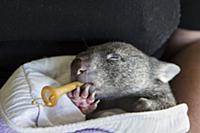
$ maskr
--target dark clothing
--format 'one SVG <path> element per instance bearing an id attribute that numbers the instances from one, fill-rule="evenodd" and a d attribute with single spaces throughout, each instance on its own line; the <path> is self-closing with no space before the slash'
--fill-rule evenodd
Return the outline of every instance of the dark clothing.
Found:
<path id="1" fill-rule="evenodd" d="M 99 0 L 37 0 L 32 1 L 24 0 L 0 0 L 0 71 L 0 85 L 4 82 L 13 71 L 20 65 L 31 60 L 44 57 L 67 54 L 75 54 L 85 49 L 89 46 L 109 41 L 124 41 L 132 44 L 149 55 L 152 55 L 161 48 L 161 47 L 175 30 L 179 24 L 180 16 L 180 5 L 178 0 Z M 190 22 L 191 18 L 197 20 L 199 16 L 195 15 L 190 18 L 190 15 L 193 9 L 192 7 L 200 5 L 198 0 L 184 0 L 183 2 L 182 10 L 181 27 L 194 28 L 198 27 L 198 23 L 194 22 Z M 193 6 L 190 4 L 194 2 L 197 2 Z M 199 10 L 199 7 L 194 9 Z"/>
<path id="2" fill-rule="evenodd" d="M 89 45 L 99 44 L 100 43 L 110 41 L 124 41 L 132 44 L 150 55 L 154 53 L 166 40 L 176 28 L 179 22 L 179 0 L 170 0 L 170 2 L 165 0 L 152 0 L 154 1 L 146 0 L 61 0 L 57 1 L 51 0 L 36 0 L 32 1 L 22 0 L 14 0 L 10 1 L 1 0 L 0 7 L 0 12 L 2 20 L 0 22 L 0 40 L 4 41 L 19 40 L 48 40 L 65 41 L 69 45 L 77 42 L 81 44 L 85 41 Z"/>
<path id="3" fill-rule="evenodd" d="M 200 0 L 181 0 L 181 19 L 179 27 L 181 28 L 193 30 L 200 30 Z"/>

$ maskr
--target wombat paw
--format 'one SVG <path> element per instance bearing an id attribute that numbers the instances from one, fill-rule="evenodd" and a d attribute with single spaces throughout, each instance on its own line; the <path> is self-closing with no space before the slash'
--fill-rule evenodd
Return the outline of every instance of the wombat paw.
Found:
<path id="1" fill-rule="evenodd" d="M 133 110 L 138 112 L 147 111 L 151 111 L 152 109 L 152 101 L 146 98 L 139 98 L 137 102 L 135 103 L 133 108 L 135 108 Z"/>
<path id="2" fill-rule="evenodd" d="M 87 114 L 91 113 L 96 109 L 99 102 L 99 100 L 95 101 L 95 93 L 96 95 L 95 91 L 91 93 L 90 94 L 89 90 L 91 86 L 92 85 L 86 84 L 83 89 L 80 90 L 80 88 L 78 88 L 72 92 L 68 93 L 68 96 L 71 100 L 82 112 L 82 113 Z"/>

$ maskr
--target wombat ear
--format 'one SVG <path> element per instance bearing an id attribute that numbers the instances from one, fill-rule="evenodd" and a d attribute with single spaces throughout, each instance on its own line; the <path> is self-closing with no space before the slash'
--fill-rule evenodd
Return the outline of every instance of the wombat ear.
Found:
<path id="1" fill-rule="evenodd" d="M 158 66 L 157 77 L 159 80 L 165 83 L 169 82 L 169 81 L 177 75 L 180 71 L 181 70 L 179 66 L 171 63 L 160 62 Z"/>

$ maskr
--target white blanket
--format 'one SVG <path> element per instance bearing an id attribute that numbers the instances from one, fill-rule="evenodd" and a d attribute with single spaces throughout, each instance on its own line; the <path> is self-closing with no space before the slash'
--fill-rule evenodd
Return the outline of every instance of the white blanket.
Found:
<path id="1" fill-rule="evenodd" d="M 61 56 L 59 57 L 55 57 L 42 59 L 30 62 L 23 65 L 18 68 L 9 79 L 0 91 L 0 108 L 1 112 L 0 115 L 10 127 L 19 132 L 36 133 L 42 133 L 49 132 L 47 133 L 62 132 L 81 132 L 94 131 L 98 132 L 135 133 L 183 133 L 188 131 L 189 127 L 189 120 L 187 114 L 187 105 L 185 104 L 178 105 L 174 107 L 165 110 L 149 112 L 139 113 L 129 113 L 101 118 L 93 120 L 85 121 L 85 117 L 80 111 L 70 100 L 66 95 L 61 98 L 55 108 L 51 108 L 42 106 L 41 104 L 44 104 L 41 99 L 41 90 L 43 86 L 49 85 L 56 86 L 60 86 L 69 82 L 70 82 L 70 66 L 72 59 L 73 61 L 74 56 Z M 31 104 L 33 100 L 37 100 L 35 105 Z M 73 124 L 68 124 L 73 122 L 77 122 Z"/>

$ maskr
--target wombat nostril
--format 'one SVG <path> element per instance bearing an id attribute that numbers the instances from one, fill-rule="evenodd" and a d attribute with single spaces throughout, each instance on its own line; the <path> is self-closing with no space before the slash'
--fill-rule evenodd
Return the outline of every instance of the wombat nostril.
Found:
<path id="1" fill-rule="evenodd" d="M 79 68 L 77 72 L 77 75 L 79 75 L 87 71 L 85 68 Z"/>

